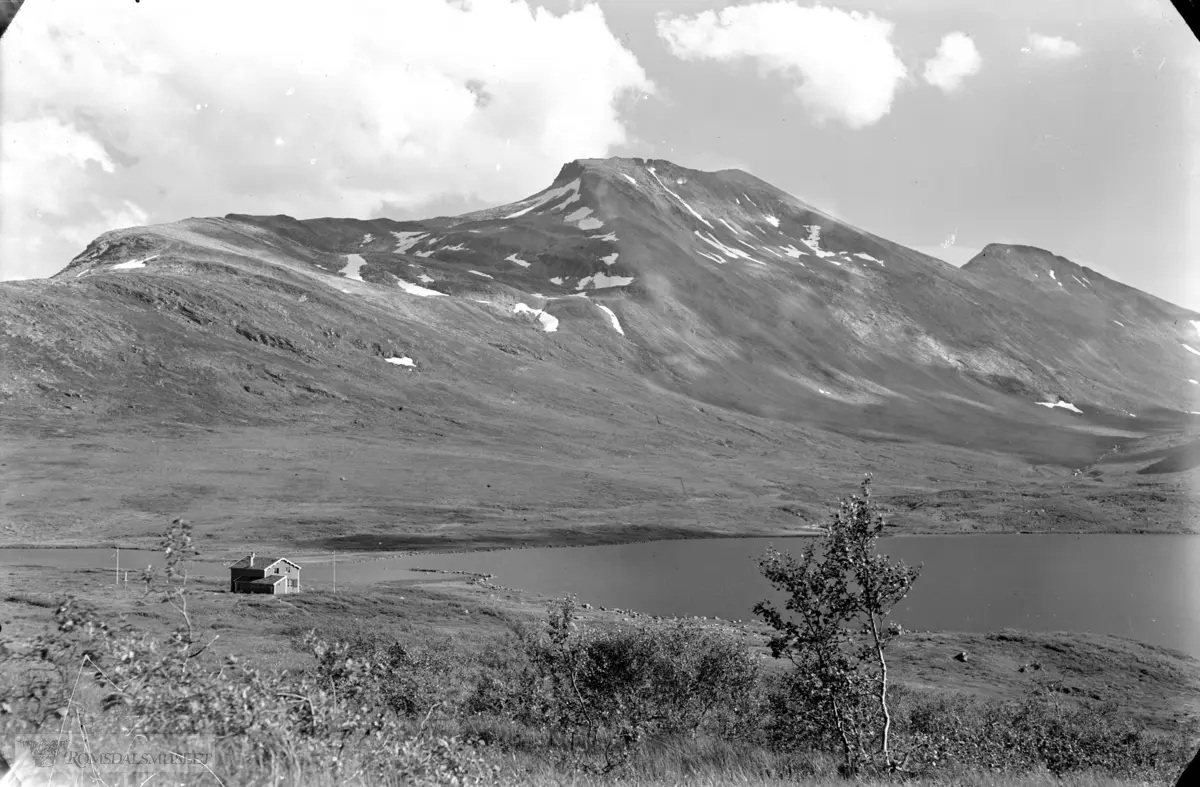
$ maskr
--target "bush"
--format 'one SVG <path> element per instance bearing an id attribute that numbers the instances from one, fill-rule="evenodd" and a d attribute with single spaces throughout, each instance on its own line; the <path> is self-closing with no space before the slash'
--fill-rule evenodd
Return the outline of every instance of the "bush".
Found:
<path id="1" fill-rule="evenodd" d="M 1149 732 L 1135 726 L 1115 703 L 1083 703 L 1077 706 L 1063 706 L 1046 692 L 1035 692 L 1021 701 L 988 700 L 965 694 L 925 695 L 902 690 L 898 695 L 898 736 L 915 753 L 914 759 L 921 770 L 932 771 L 952 765 L 1012 774 L 1026 773 L 1043 768 L 1054 776 L 1092 772 L 1133 779 L 1172 779 L 1189 753 L 1183 740 Z"/>
<path id="2" fill-rule="evenodd" d="M 175 581 L 177 562 L 189 553 L 190 537 L 185 523 L 176 520 L 163 543 L 167 561 L 164 583 L 148 572 L 145 577 L 147 592 L 171 603 L 180 614 L 180 627 L 164 637 L 140 632 L 120 622 L 112 626 L 86 605 L 69 598 L 55 610 L 56 629 L 26 645 L 0 650 L 5 676 L 13 679 L 0 696 L 0 711 L 10 732 L 56 729 L 67 720 L 93 732 L 213 734 L 227 747 L 241 747 L 239 757 L 253 752 L 252 767 L 297 778 L 304 773 L 327 773 L 339 784 L 359 776 L 373 782 L 401 777 L 402 783 L 450 785 L 476 784 L 493 774 L 476 750 L 456 737 L 427 735 L 404 715 L 405 701 L 414 708 L 425 695 L 393 680 L 395 663 L 423 664 L 409 652 L 393 653 L 391 662 L 376 657 L 363 643 L 328 642 L 310 632 L 303 642 L 315 665 L 305 671 L 265 671 L 232 656 L 217 660 L 192 627 L 184 587 Z M 78 683 L 86 674 L 99 694 L 99 701 L 89 706 L 87 687 Z"/>
<path id="3" fill-rule="evenodd" d="M 495 649 L 484 655 L 487 666 L 466 706 L 472 712 L 503 716 L 545 732 L 551 741 L 575 758 L 573 766 L 608 772 L 624 765 L 638 745 L 649 736 L 677 735 L 694 736 L 705 729 L 727 736 L 750 726 L 759 669 L 743 644 L 726 634 L 686 622 L 636 625 L 603 630 L 580 627 L 573 598 L 553 603 L 543 630 L 520 629 L 507 650 Z"/>

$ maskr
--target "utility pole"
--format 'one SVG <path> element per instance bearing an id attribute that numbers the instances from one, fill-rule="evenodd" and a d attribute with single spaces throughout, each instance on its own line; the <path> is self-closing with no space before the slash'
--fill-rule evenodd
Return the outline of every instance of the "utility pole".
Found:
<path id="1" fill-rule="evenodd" d="M 116 573 L 115 575 L 116 585 L 120 586 L 120 577 L 119 558 L 119 554 L 120 550 L 118 546 L 116 549 Z"/>
<path id="2" fill-rule="evenodd" d="M 336 553 L 333 557 L 333 592 L 336 593 Z"/>

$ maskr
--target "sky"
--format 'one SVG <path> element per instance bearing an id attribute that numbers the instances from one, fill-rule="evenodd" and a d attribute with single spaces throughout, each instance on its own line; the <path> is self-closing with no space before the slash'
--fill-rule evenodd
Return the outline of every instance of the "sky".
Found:
<path id="1" fill-rule="evenodd" d="M 663 158 L 697 169 L 741 168 L 856 226 L 959 265 L 991 242 L 1037 245 L 1183 306 L 1200 307 L 1200 191 L 1200 46 L 1168 0 L 769 0 L 763 3 L 698 0 L 356 0 L 335 4 L 322 0 L 27 0 L 0 46 L 0 280 L 52 276 L 101 232 L 121 227 L 232 213 L 421 218 L 512 202 L 544 188 L 568 160 L 615 155 Z"/>

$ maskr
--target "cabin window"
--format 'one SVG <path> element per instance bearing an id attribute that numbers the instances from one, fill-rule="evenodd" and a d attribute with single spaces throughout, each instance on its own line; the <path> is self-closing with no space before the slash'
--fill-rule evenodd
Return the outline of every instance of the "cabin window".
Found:
<path id="1" fill-rule="evenodd" d="M 277 574 L 281 573 L 280 572 L 279 566 L 274 569 L 274 573 Z"/>

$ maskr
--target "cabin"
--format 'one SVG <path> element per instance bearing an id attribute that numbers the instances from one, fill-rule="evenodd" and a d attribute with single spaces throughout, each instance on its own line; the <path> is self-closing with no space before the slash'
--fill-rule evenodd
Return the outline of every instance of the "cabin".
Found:
<path id="1" fill-rule="evenodd" d="M 259 556 L 253 552 L 230 566 L 230 592 L 277 594 L 299 593 L 300 589 L 300 566 L 285 558 L 279 557 Z"/>

